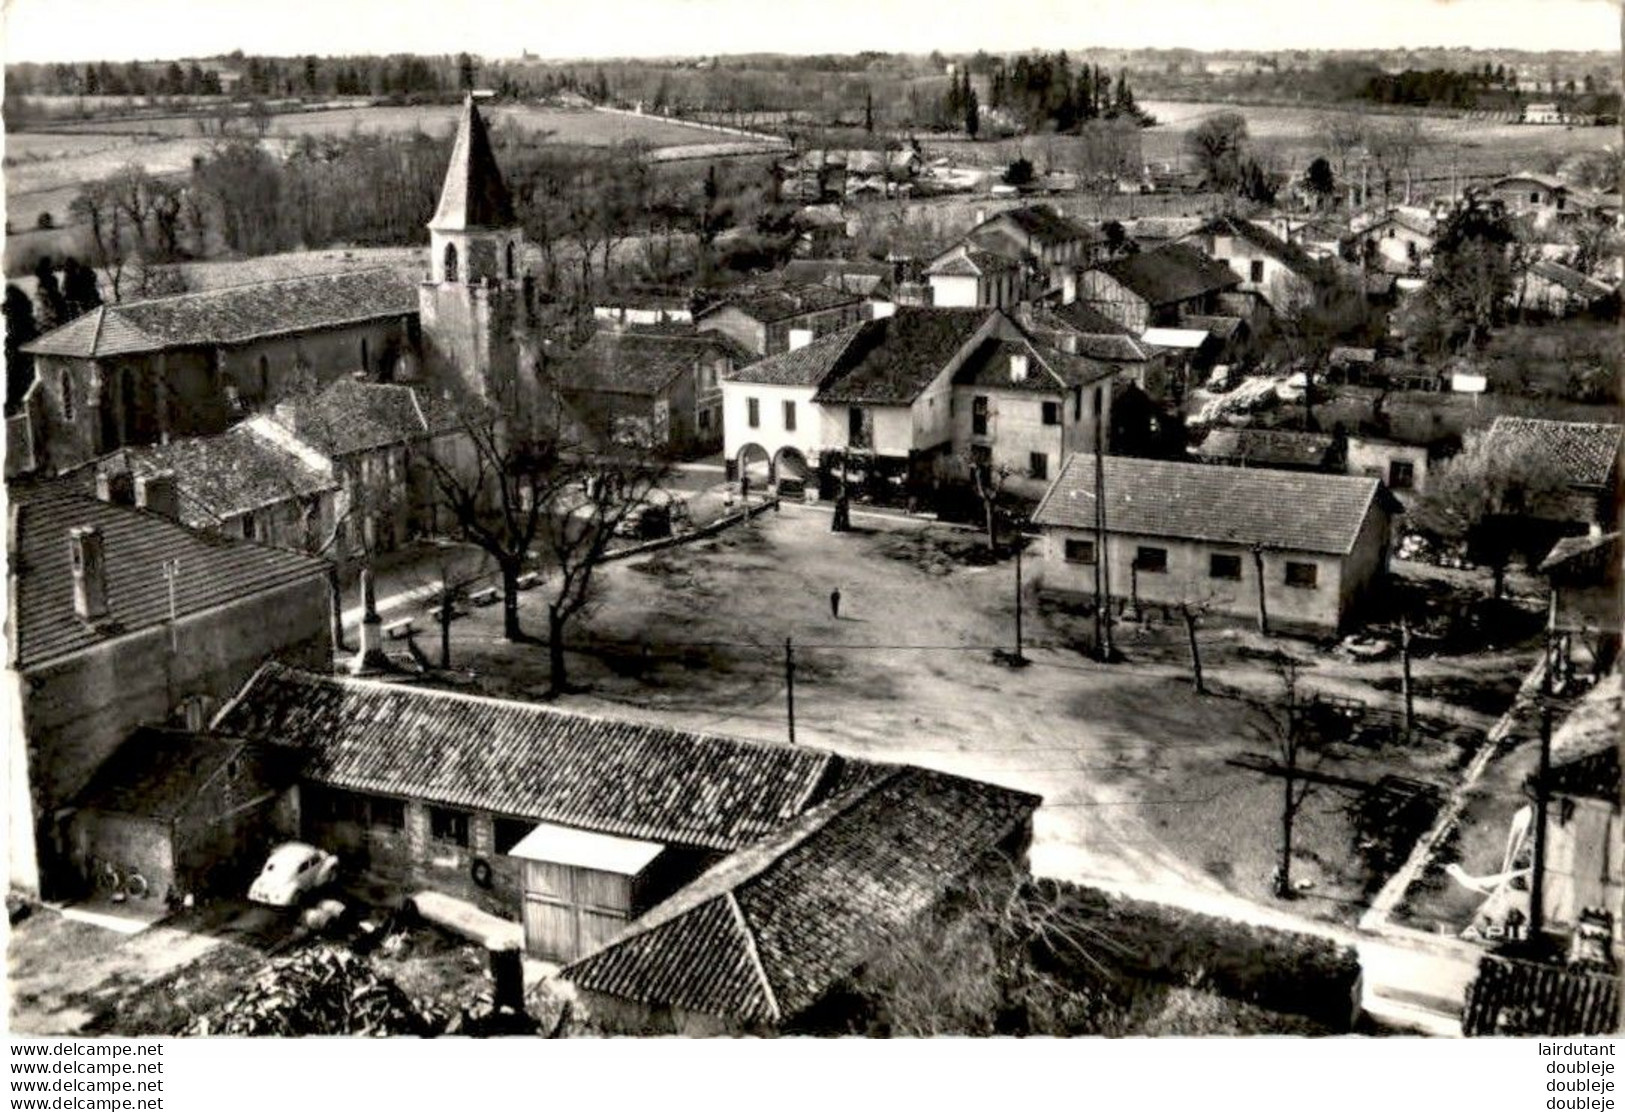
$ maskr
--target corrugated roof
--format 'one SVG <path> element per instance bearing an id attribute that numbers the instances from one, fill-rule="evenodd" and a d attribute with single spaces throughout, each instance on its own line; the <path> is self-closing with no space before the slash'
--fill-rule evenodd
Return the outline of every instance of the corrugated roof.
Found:
<path id="1" fill-rule="evenodd" d="M 1204 459 L 1249 463 L 1266 467 L 1278 465 L 1317 467 L 1325 464 L 1335 442 L 1331 435 L 1284 430 L 1246 428 L 1215 428 L 1204 439 L 1197 452 Z"/>
<path id="2" fill-rule="evenodd" d="M 1172 243 L 1151 250 L 1134 253 L 1103 264 L 1096 268 L 1153 305 L 1171 304 L 1238 286 L 1241 280 L 1229 267 L 1210 258 L 1195 247 L 1182 243 Z"/>
<path id="3" fill-rule="evenodd" d="M 215 729 L 247 738 L 301 746 L 310 754 L 306 775 L 315 781 L 350 790 L 385 793 L 663 843 L 722 850 L 736 849 L 778 828 L 817 800 L 843 759 L 813 749 L 754 742 L 566 712 L 543 706 L 424 688 L 311 674 L 272 664 L 256 675 L 216 722 Z"/>
<path id="4" fill-rule="evenodd" d="M 909 404 L 945 370 L 950 362 L 998 312 L 990 309 L 954 309 L 899 306 L 891 316 L 871 322 L 842 356 L 839 367 L 825 381 L 816 398 L 819 403 L 895 405 Z"/>
<path id="5" fill-rule="evenodd" d="M 1530 455 L 1542 457 L 1554 463 L 1572 485 L 1598 487 L 1607 485 L 1619 457 L 1622 427 L 1616 424 L 1571 422 L 1522 417 L 1498 416 L 1491 425 L 1488 435 L 1496 453 L 1508 458 Z"/>
<path id="6" fill-rule="evenodd" d="M 1274 549 L 1344 555 L 1350 552 L 1381 486 L 1376 478 L 1215 466 L 1110 456 L 1104 458 L 1106 525 L 1109 532 L 1201 540 Z M 1079 453 L 1069 456 L 1031 519 L 1037 525 L 1089 529 L 1095 528 L 1095 463 L 1092 454 Z"/>
<path id="7" fill-rule="evenodd" d="M 727 292 L 721 300 L 704 310 L 701 317 L 731 306 L 758 321 L 770 323 L 862 303 L 864 296 L 817 283 L 781 281 L 746 284 Z"/>
<path id="8" fill-rule="evenodd" d="M 97 475 L 129 475 L 136 478 L 166 471 L 174 474 L 182 523 L 195 528 L 213 528 L 238 515 L 286 501 L 301 499 L 340 488 L 334 477 L 307 464 L 302 458 L 254 435 L 246 427 L 239 426 L 220 435 L 173 440 L 168 444 L 121 448 L 70 473 L 83 482 L 85 494 L 93 494 Z"/>
<path id="9" fill-rule="evenodd" d="M 875 322 L 861 322 L 818 338 L 803 346 L 734 369 L 723 375 L 727 381 L 790 386 L 818 386 L 838 366 L 844 354 L 862 332 Z"/>
<path id="10" fill-rule="evenodd" d="M 978 865 L 1028 819 L 1042 800 L 1024 793 L 920 768 L 899 768 L 828 801 L 772 835 L 724 860 L 597 952 L 565 968 L 562 975 L 579 988 L 659 1006 L 674 1006 L 757 1025 L 790 1020 L 808 1009 L 938 901 L 954 882 Z"/>
<path id="11" fill-rule="evenodd" d="M 270 336 L 305 332 L 418 313 L 418 284 L 394 268 L 376 268 L 261 282 L 141 301 L 130 301 L 101 307 L 43 335 L 24 348 L 29 353 L 80 358 L 100 358 L 197 346 L 234 346 Z"/>
<path id="12" fill-rule="evenodd" d="M 47 487 L 26 493 L 13 486 L 11 554 L 14 590 L 11 631 L 14 666 L 25 668 L 95 645 L 112 637 L 160 625 L 169 619 L 169 585 L 162 569 L 166 561 L 178 561 L 180 574 L 175 578 L 175 612 L 182 617 L 306 580 L 316 580 L 325 595 L 329 564 L 323 560 L 249 542 L 196 532 L 157 514 Z M 78 526 L 96 526 L 102 533 L 109 619 L 93 627 L 78 617 L 74 608 L 68 532 Z"/>
<path id="13" fill-rule="evenodd" d="M 429 226 L 433 230 L 452 231 L 473 228 L 506 228 L 516 224 L 511 198 L 494 156 L 485 124 L 470 94 L 465 99 L 439 203 Z"/>

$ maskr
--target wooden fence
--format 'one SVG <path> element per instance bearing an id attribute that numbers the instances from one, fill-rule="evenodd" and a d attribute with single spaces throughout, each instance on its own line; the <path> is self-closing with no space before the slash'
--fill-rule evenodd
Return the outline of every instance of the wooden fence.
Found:
<path id="1" fill-rule="evenodd" d="M 1502 1035 L 1519 1036 L 1610 1034 L 1619 1029 L 1619 977 L 1574 972 L 1564 968 L 1488 954 L 1481 960 L 1477 978 L 1468 987 L 1462 1020 L 1464 1036 Z"/>

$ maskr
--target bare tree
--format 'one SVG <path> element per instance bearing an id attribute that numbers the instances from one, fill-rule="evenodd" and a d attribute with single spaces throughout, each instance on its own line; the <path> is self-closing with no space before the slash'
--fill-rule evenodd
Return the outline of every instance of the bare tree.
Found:
<path id="1" fill-rule="evenodd" d="M 1412 175 L 1416 159 L 1425 146 L 1426 138 L 1419 119 L 1413 116 L 1403 116 L 1380 127 L 1370 128 L 1367 143 L 1380 173 L 1385 208 L 1390 203 L 1395 178 L 1404 179 L 1403 203 L 1409 204 L 1412 197 Z"/>
<path id="2" fill-rule="evenodd" d="M 1291 876 L 1295 822 L 1302 806 L 1313 790 L 1313 780 L 1305 775 L 1304 758 L 1315 752 L 1298 676 L 1298 661 L 1282 652 L 1275 657 L 1274 670 L 1283 690 L 1279 701 L 1256 701 L 1250 727 L 1253 736 L 1270 747 L 1274 763 L 1268 771 L 1282 780 L 1280 860 L 1273 876 L 1273 891 L 1279 898 L 1290 899 L 1296 895 Z"/>
<path id="3" fill-rule="evenodd" d="M 1337 159 L 1338 178 L 1345 183 L 1350 183 L 1350 164 L 1353 154 L 1365 145 L 1367 131 L 1365 118 L 1355 113 L 1340 112 L 1329 114 L 1321 118 L 1319 131 L 1325 138 L 1331 151 Z"/>
<path id="4" fill-rule="evenodd" d="M 968 448 L 959 455 L 959 461 L 969 474 L 973 487 L 983 509 L 985 531 L 989 548 L 997 550 L 997 523 L 1001 508 L 1001 502 L 1007 482 L 1015 472 L 1009 465 L 992 463 L 990 459 L 978 454 L 973 448 Z"/>
<path id="5" fill-rule="evenodd" d="M 123 278 L 130 248 L 123 215 L 106 181 L 92 183 L 84 187 L 71 203 L 70 210 L 76 220 L 85 227 L 86 245 L 94 266 L 101 270 L 108 282 L 114 302 L 121 300 Z"/>

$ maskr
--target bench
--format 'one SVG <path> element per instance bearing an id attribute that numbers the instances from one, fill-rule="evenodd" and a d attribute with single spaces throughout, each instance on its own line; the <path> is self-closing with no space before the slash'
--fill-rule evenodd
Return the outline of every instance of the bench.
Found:
<path id="1" fill-rule="evenodd" d="M 455 619 L 462 616 L 462 612 L 454 604 L 448 608 L 437 605 L 429 607 L 427 612 L 431 619 L 437 622 L 448 619 Z"/>
<path id="2" fill-rule="evenodd" d="M 540 574 L 536 572 L 527 572 L 518 576 L 516 580 L 516 586 L 521 590 L 530 590 L 540 584 L 542 578 Z"/>
<path id="3" fill-rule="evenodd" d="M 399 640 L 407 638 L 416 632 L 415 618 L 408 617 L 387 623 L 384 627 L 384 633 L 390 640 Z"/>
<path id="4" fill-rule="evenodd" d="M 488 587 L 471 593 L 470 600 L 474 605 L 483 607 L 493 605 L 499 601 L 500 593 L 496 587 Z"/>

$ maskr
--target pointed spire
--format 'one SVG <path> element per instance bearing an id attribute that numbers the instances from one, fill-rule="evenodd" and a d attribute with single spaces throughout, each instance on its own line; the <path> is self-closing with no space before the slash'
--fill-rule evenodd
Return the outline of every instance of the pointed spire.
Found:
<path id="1" fill-rule="evenodd" d="M 512 201 L 494 157 L 485 124 L 471 94 L 465 97 L 457 134 L 437 210 L 429 225 L 432 230 L 459 231 L 474 228 L 506 228 L 515 223 Z"/>

